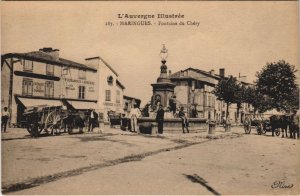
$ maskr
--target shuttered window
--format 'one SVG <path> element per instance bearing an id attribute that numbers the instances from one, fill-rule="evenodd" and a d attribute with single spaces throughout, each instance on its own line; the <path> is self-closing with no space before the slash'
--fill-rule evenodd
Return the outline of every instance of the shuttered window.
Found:
<path id="1" fill-rule="evenodd" d="M 23 95 L 32 96 L 33 92 L 33 81 L 30 79 L 23 79 L 22 88 L 22 93 Z"/>
<path id="2" fill-rule="evenodd" d="M 45 84 L 45 96 L 48 97 L 54 97 L 54 82 L 52 81 L 46 81 Z"/>

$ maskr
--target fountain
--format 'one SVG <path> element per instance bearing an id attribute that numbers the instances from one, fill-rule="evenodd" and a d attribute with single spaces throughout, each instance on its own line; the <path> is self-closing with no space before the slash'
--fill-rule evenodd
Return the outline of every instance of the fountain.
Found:
<path id="1" fill-rule="evenodd" d="M 167 67 L 166 62 L 168 55 L 168 51 L 163 43 L 163 47 L 160 52 L 161 62 L 160 70 L 160 74 L 158 78 L 156 83 L 151 84 L 153 90 L 153 94 L 150 101 L 143 110 L 147 111 L 145 115 L 137 120 L 139 125 L 141 133 L 151 133 L 151 127 L 155 121 L 156 113 L 157 109 L 160 104 L 163 106 L 165 112 L 164 117 L 164 131 L 170 131 L 172 132 L 177 131 L 181 131 L 181 120 L 177 114 L 179 108 L 181 104 L 176 99 L 174 92 L 176 85 L 171 82 L 170 78 L 167 73 Z M 206 129 L 206 119 L 198 118 L 189 118 L 189 125 L 192 129 Z"/>

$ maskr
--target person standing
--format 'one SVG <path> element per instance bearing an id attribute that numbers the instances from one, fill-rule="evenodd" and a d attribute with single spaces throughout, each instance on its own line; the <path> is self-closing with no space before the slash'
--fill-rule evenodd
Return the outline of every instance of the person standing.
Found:
<path id="1" fill-rule="evenodd" d="M 82 134 L 83 133 L 83 129 L 85 126 L 85 114 L 81 112 L 79 112 L 79 116 L 77 117 L 76 118 L 76 125 L 77 125 L 79 129 L 79 133 Z"/>
<path id="2" fill-rule="evenodd" d="M 4 130 L 2 131 L 6 132 L 7 123 L 9 119 L 9 115 L 10 117 L 8 110 L 8 108 L 6 107 L 4 107 L 4 111 L 2 112 L 1 125 L 1 131 Z"/>
<path id="3" fill-rule="evenodd" d="M 181 118 L 182 124 L 182 128 L 184 134 L 185 132 L 185 128 L 187 131 L 187 133 L 189 133 L 188 124 L 188 122 L 184 112 L 184 107 L 181 107 L 181 110 L 179 112 L 179 118 Z"/>
<path id="4" fill-rule="evenodd" d="M 293 134 L 293 138 L 296 139 L 296 134 L 298 139 L 299 139 L 299 115 L 297 115 L 297 110 L 294 110 L 292 115 L 291 118 L 291 126 L 290 130 L 292 131 L 289 131 Z"/>
<path id="5" fill-rule="evenodd" d="M 196 109 L 196 106 L 194 106 L 191 111 L 192 118 L 197 118 L 198 117 L 198 113 Z"/>
<path id="6" fill-rule="evenodd" d="M 131 132 L 136 132 L 138 133 L 139 131 L 137 123 L 137 118 L 140 117 L 141 114 L 139 109 L 138 109 L 136 105 L 135 104 L 133 108 L 131 108 L 129 115 L 130 120 L 131 118 Z"/>
<path id="7" fill-rule="evenodd" d="M 159 106 L 156 117 L 156 121 L 158 125 L 158 132 L 159 134 L 163 134 L 163 130 L 164 116 L 164 111 L 161 104 L 160 106 L 159 104 Z"/>
<path id="8" fill-rule="evenodd" d="M 97 113 L 93 110 L 95 109 L 92 109 L 89 116 L 89 121 L 88 132 L 93 132 L 93 128 L 96 127 L 96 123 L 98 119 L 97 120 L 98 116 Z"/>

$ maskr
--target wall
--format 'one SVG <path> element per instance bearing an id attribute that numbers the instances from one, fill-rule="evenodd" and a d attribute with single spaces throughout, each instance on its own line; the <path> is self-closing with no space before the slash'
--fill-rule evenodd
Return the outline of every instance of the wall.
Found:
<path id="1" fill-rule="evenodd" d="M 54 64 L 54 75 L 62 79 L 57 81 L 35 78 L 30 77 L 20 76 L 13 74 L 12 102 L 11 109 L 11 123 L 16 124 L 17 120 L 17 106 L 14 94 L 15 95 L 22 95 L 23 78 L 27 78 L 33 81 L 33 92 L 32 96 L 45 97 L 45 81 L 54 81 L 54 98 L 59 98 L 62 94 L 63 98 L 78 99 L 78 86 L 82 85 L 86 86 L 86 95 L 85 99 L 97 100 L 98 93 L 98 89 L 96 81 L 97 77 L 97 72 L 86 71 L 86 80 L 78 80 L 78 69 L 74 68 L 70 68 L 70 74 L 65 78 L 69 81 L 66 82 L 64 78 L 61 78 L 62 72 L 62 67 Z M 1 79 L 3 83 L 1 87 L 2 91 L 1 99 L 2 99 L 3 105 L 7 105 L 8 103 L 9 92 L 8 91 L 9 85 L 6 84 L 10 82 L 9 81 L 8 66 L 4 65 L 1 75 Z M 47 64 L 35 61 L 34 60 L 32 73 L 46 75 L 46 65 Z M 23 65 L 24 61 L 17 61 L 13 66 L 13 73 L 16 71 L 24 72 Z M 10 58 L 6 60 L 10 63 Z M 67 91 L 64 88 L 69 87 Z M 73 88 L 72 90 L 69 88 Z"/>
<path id="2" fill-rule="evenodd" d="M 116 83 L 117 78 L 118 80 L 118 76 L 114 73 L 113 73 L 111 69 L 107 67 L 105 63 L 102 62 L 102 60 L 98 59 L 99 63 L 99 67 L 98 71 L 99 75 L 99 85 L 98 100 L 99 112 L 103 113 L 104 120 L 108 120 L 107 112 L 112 110 L 116 112 L 117 113 L 123 113 L 123 97 L 124 93 L 122 88 L 120 88 Z M 110 89 L 111 93 L 111 101 L 106 101 L 105 98 L 105 91 Z M 121 91 L 120 92 L 120 103 L 116 103 L 117 90 Z M 114 77 L 113 78 L 113 83 L 109 84 L 106 79 L 110 76 Z"/>
<path id="3" fill-rule="evenodd" d="M 72 99 L 78 99 L 79 90 L 79 86 L 85 86 L 85 99 L 90 100 L 97 100 L 98 91 L 97 82 L 97 74 L 98 73 L 86 70 L 86 79 L 79 79 L 79 69 L 70 67 L 67 75 L 62 76 L 62 72 L 63 66 L 54 65 L 54 76 L 59 77 L 61 81 L 54 81 L 54 97 L 57 98 L 62 97 Z M 45 96 L 45 81 L 53 81 L 51 80 L 40 79 L 34 78 L 28 78 L 33 80 L 33 96 Z M 26 77 L 14 75 L 14 94 L 22 94 L 22 86 L 23 78 L 27 78 Z M 46 64 L 44 63 L 34 61 L 33 64 L 33 73 L 41 74 L 46 75 Z M 14 71 L 23 71 L 23 65 L 19 62 L 14 64 Z"/>
<path id="4" fill-rule="evenodd" d="M 177 82 L 175 87 L 174 90 L 174 95 L 176 96 L 176 100 L 178 101 L 177 105 L 180 104 L 184 105 L 186 108 L 186 106 L 188 102 L 188 88 L 189 90 L 188 83 L 185 81 L 180 81 L 182 82 Z"/>
<path id="5" fill-rule="evenodd" d="M 8 66 L 7 66 L 5 62 L 4 64 L 1 71 L 1 111 L 3 111 L 3 108 L 9 106 L 9 93 L 10 77 L 10 70 Z"/>
<path id="6" fill-rule="evenodd" d="M 97 81 L 98 77 L 96 72 L 88 71 L 87 69 L 86 74 L 86 78 L 84 79 L 80 79 L 79 76 L 79 70 L 75 68 L 70 68 L 69 70 L 69 74 L 64 76 L 61 80 L 62 86 L 62 94 L 64 94 L 66 98 L 74 99 L 78 99 L 79 97 L 79 86 L 85 86 L 85 91 L 86 91 L 84 100 L 85 99 L 90 100 L 97 100 L 99 91 L 98 85 Z"/>
<path id="7" fill-rule="evenodd" d="M 171 133 L 177 133 L 182 132 L 182 122 L 180 118 L 165 118 L 164 121 L 164 133 L 168 132 Z M 205 130 L 207 130 L 207 126 L 206 119 L 200 118 L 190 118 L 188 119 L 189 123 L 189 131 L 193 133 Z M 142 117 L 143 118 L 138 118 L 138 122 L 139 130 L 143 133 L 151 133 L 151 124 L 156 122 L 155 119 L 156 118 L 152 118 Z"/>

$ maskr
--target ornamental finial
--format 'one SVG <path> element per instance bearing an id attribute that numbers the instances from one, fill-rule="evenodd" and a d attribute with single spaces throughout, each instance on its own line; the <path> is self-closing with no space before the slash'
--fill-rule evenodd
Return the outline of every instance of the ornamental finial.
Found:
<path id="1" fill-rule="evenodd" d="M 160 52 L 160 56 L 162 61 L 166 62 L 166 60 L 168 56 L 168 50 L 165 46 L 165 44 L 163 44 L 163 47 Z"/>

